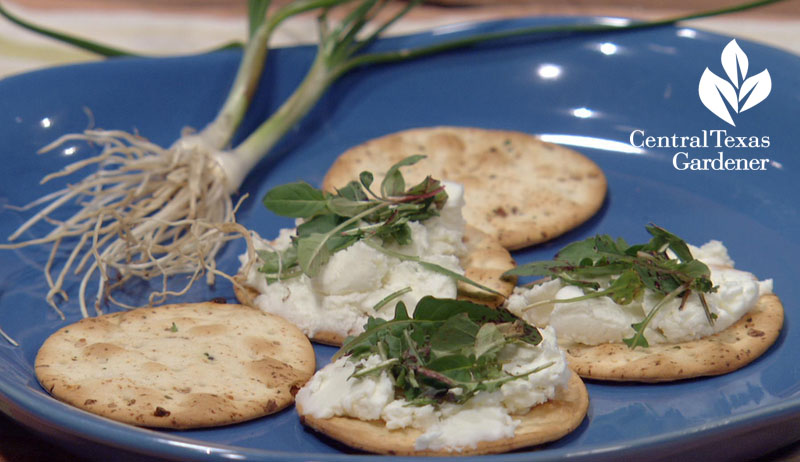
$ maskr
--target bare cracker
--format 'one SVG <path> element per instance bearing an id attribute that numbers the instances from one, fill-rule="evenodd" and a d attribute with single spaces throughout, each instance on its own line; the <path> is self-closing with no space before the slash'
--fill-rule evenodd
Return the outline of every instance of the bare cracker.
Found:
<path id="1" fill-rule="evenodd" d="M 192 428 L 231 424 L 278 412 L 293 402 L 293 393 L 314 374 L 315 358 L 310 342 L 297 328 L 280 318 L 242 305 L 195 303 L 146 308 L 83 319 L 56 332 L 45 341 L 36 358 L 35 371 L 40 384 L 57 399 L 96 414 L 133 425 L 168 428 Z"/>
<path id="2" fill-rule="evenodd" d="M 588 158 L 568 148 L 544 142 L 533 136 L 521 132 L 440 126 L 402 131 L 371 140 L 348 150 L 335 161 L 324 178 L 323 189 L 331 191 L 346 184 L 365 170 L 374 171 L 377 185 L 390 166 L 409 155 L 424 154 L 428 159 L 402 170 L 410 185 L 429 174 L 435 178 L 462 183 L 465 187 L 465 206 L 462 212 L 467 223 L 497 238 L 504 247 L 512 250 L 549 240 L 580 225 L 600 209 L 606 193 L 606 178 L 598 166 Z"/>
<path id="3" fill-rule="evenodd" d="M 783 306 L 777 296 L 770 294 L 761 296 L 754 308 L 737 322 L 721 332 L 697 340 L 675 344 L 656 344 L 646 348 L 630 349 L 626 344 L 572 345 L 564 347 L 570 367 L 583 378 L 616 381 L 660 382 L 723 374 L 742 368 L 763 354 L 778 339 L 783 323 Z"/>
<path id="4" fill-rule="evenodd" d="M 468 300 L 494 307 L 500 306 L 512 292 L 516 282 L 516 278 L 502 278 L 503 273 L 515 267 L 515 262 L 508 251 L 497 242 L 494 238 L 471 226 L 466 225 L 463 241 L 467 250 L 466 256 L 462 257 L 461 264 L 465 271 L 465 276 L 470 279 L 499 293 L 500 295 L 495 294 L 459 281 L 457 298 L 461 300 Z M 248 279 L 242 275 L 237 275 L 238 284 L 234 285 L 234 291 L 238 301 L 243 304 L 256 307 L 255 299 L 259 294 L 256 290 L 240 283 Z M 336 346 L 341 346 L 347 336 L 334 332 L 319 331 L 310 338 L 313 342 Z M 348 335 L 357 335 L 359 332 L 348 332 Z"/>
<path id="5" fill-rule="evenodd" d="M 513 438 L 478 442 L 475 448 L 465 448 L 459 452 L 449 452 L 445 450 L 415 450 L 415 441 L 422 434 L 421 430 L 410 428 L 388 430 L 382 420 L 366 421 L 348 417 L 337 417 L 321 419 L 305 414 L 301 406 L 297 404 L 297 410 L 303 423 L 324 434 L 353 448 L 375 453 L 394 455 L 421 456 L 472 455 L 503 453 L 521 448 L 533 446 L 556 440 L 575 430 L 583 420 L 587 412 L 589 400 L 585 385 L 577 375 L 573 374 L 567 387 L 557 393 L 555 398 L 534 407 L 526 415 L 514 415 L 514 419 L 520 421 Z"/>

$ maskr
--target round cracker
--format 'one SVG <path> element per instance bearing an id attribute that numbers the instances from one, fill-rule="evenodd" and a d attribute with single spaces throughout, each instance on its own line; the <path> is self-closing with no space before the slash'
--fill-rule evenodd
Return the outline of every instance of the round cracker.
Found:
<path id="1" fill-rule="evenodd" d="M 631 349 L 625 344 L 605 344 L 593 346 L 581 345 L 571 345 L 565 348 L 571 368 L 584 378 L 614 381 L 663 382 L 705 376 L 725 374 L 745 366 L 763 354 L 778 338 L 783 322 L 783 307 L 779 298 L 771 294 L 761 296 L 753 309 L 730 327 L 716 334 L 696 340 L 677 344 L 656 344 L 646 348 Z"/>
<path id="2" fill-rule="evenodd" d="M 45 341 L 36 358 L 35 371 L 40 384 L 57 399 L 96 414 L 133 425 L 167 428 L 192 428 L 232 424 L 277 412 L 293 402 L 293 395 L 315 372 L 315 357 L 313 349 L 307 338 L 295 327 L 281 318 L 241 305 L 198 303 L 144 308 L 83 319 L 56 332 Z"/>
<path id="3" fill-rule="evenodd" d="M 513 438 L 478 442 L 475 448 L 466 448 L 456 453 L 444 450 L 415 450 L 415 441 L 422 434 L 421 430 L 410 428 L 388 430 L 382 420 L 366 421 L 348 417 L 336 417 L 325 419 L 319 419 L 305 413 L 299 403 L 296 407 L 302 422 L 317 431 L 354 448 L 375 453 L 395 455 L 424 456 L 468 455 L 497 454 L 556 440 L 571 432 L 579 426 L 587 413 L 589 401 L 587 390 L 581 379 L 573 373 L 566 387 L 558 391 L 554 398 L 540 405 L 533 407 L 528 414 L 513 417 L 520 422 Z"/>
<path id="4" fill-rule="evenodd" d="M 602 205 L 606 192 L 606 179 L 600 168 L 588 158 L 568 148 L 544 142 L 533 136 L 519 132 L 442 126 L 402 131 L 371 140 L 348 150 L 335 161 L 324 178 L 323 188 L 330 191 L 342 187 L 365 170 L 374 172 L 376 185 L 392 165 L 409 155 L 424 154 L 428 159 L 401 170 L 410 184 L 420 181 L 427 175 L 461 183 L 465 186 L 465 207 L 463 213 L 467 223 L 497 238 L 504 247 L 513 250 L 549 240 L 578 226 L 597 212 Z"/>
<path id="5" fill-rule="evenodd" d="M 516 283 L 516 277 L 502 277 L 505 272 L 516 267 L 515 262 L 508 251 L 490 236 L 467 224 L 463 239 L 467 251 L 461 262 L 466 277 L 499 293 L 495 294 L 462 282 L 458 282 L 458 288 L 457 299 L 471 301 L 494 307 L 500 306 L 512 292 Z M 246 305 L 256 307 L 255 299 L 259 294 L 256 290 L 241 283 L 247 279 L 242 275 L 238 275 L 236 279 L 238 283 L 234 285 L 234 292 L 239 302 Z M 310 337 L 313 342 L 335 346 L 341 346 L 347 336 L 360 334 L 361 328 L 344 335 L 335 332 L 319 331 Z"/>
<path id="6" fill-rule="evenodd" d="M 504 273 L 516 267 L 516 263 L 508 251 L 492 236 L 472 226 L 466 225 L 463 240 L 467 250 L 465 255 L 461 260 L 461 264 L 464 269 L 466 277 L 497 292 L 491 293 L 469 284 L 459 281 L 457 296 L 458 300 L 467 300 L 493 307 L 497 307 L 503 304 L 507 298 L 512 293 L 517 281 L 517 277 L 503 277 Z"/>

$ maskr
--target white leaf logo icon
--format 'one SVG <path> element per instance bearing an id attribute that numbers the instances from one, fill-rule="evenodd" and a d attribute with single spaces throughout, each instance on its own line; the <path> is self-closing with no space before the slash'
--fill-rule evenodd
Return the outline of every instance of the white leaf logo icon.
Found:
<path id="1" fill-rule="evenodd" d="M 769 73 L 766 69 L 760 73 L 745 80 L 742 85 L 739 96 L 740 102 L 743 98 L 747 97 L 746 101 L 739 111 L 742 112 L 758 104 L 768 96 L 772 87 L 771 78 Z"/>
<path id="2" fill-rule="evenodd" d="M 699 86 L 699 94 L 701 102 L 713 113 L 723 120 L 730 124 L 736 126 L 730 114 L 722 97 L 723 96 L 736 111 L 738 107 L 738 99 L 735 88 L 727 81 L 717 76 L 707 68 L 706 68 L 701 78 Z"/>
<path id="3" fill-rule="evenodd" d="M 741 72 L 742 80 L 747 75 L 748 65 L 748 60 L 747 56 L 734 39 L 726 45 L 722 52 L 721 59 L 723 68 L 734 87 L 739 88 L 739 75 L 737 72 L 737 67 Z"/>
<path id="4" fill-rule="evenodd" d="M 722 67 L 729 80 L 722 79 L 706 67 L 700 79 L 698 90 L 701 102 L 714 114 L 731 125 L 736 126 L 730 112 L 739 113 L 754 107 L 765 99 L 770 93 L 772 86 L 770 74 L 766 69 L 758 74 L 748 78 L 749 61 L 747 56 L 734 39 L 725 46 L 721 55 Z"/>

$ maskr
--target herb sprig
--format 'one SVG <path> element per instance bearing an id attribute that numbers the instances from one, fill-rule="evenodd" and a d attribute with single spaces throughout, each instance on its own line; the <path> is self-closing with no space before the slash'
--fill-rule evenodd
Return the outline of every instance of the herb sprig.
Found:
<path id="1" fill-rule="evenodd" d="M 349 360 L 356 361 L 376 353 L 380 354 L 382 361 L 373 367 L 358 367 L 353 375 L 359 377 L 386 371 L 394 383 L 396 397 L 407 399 L 412 406 L 448 401 L 462 404 L 480 391 L 490 392 L 499 389 L 504 383 L 526 377 L 552 365 L 549 363 L 514 376 L 504 371 L 497 355 L 506 345 L 514 343 L 538 345 L 543 338 L 537 329 L 505 310 L 496 310 L 470 302 L 436 298 L 428 296 L 421 299 L 415 307 L 413 318 L 409 316 L 403 302 L 396 303 L 394 319 L 369 318 L 364 333 L 348 339 L 332 360 L 349 355 Z"/>
<path id="2" fill-rule="evenodd" d="M 652 237 L 646 244 L 628 245 L 622 237 L 616 240 L 607 235 L 600 235 L 570 244 L 557 253 L 554 260 L 528 263 L 508 271 L 505 275 L 526 276 L 543 276 L 561 279 L 565 283 L 583 288 L 586 295 L 569 299 L 549 300 L 537 303 L 566 303 L 606 296 L 622 306 L 642 297 L 645 288 L 663 296 L 662 300 L 654 306 L 641 322 L 633 324 L 634 336 L 623 340 L 631 349 L 649 346 L 644 331 L 659 309 L 671 299 L 681 298 L 681 310 L 691 294 L 696 292 L 704 309 L 709 324 L 713 324 L 715 317 L 709 310 L 704 294 L 717 291 L 710 279 L 710 270 L 705 264 L 693 257 L 685 241 L 663 228 L 651 224 L 645 227 Z M 602 288 L 596 279 L 610 276 L 611 280 L 609 287 Z M 666 250 L 671 250 L 678 258 L 671 258 Z"/>
<path id="3" fill-rule="evenodd" d="M 268 209 L 278 215 L 304 219 L 303 223 L 297 227 L 297 235 L 293 240 L 293 245 L 283 252 L 259 252 L 264 264 L 260 270 L 272 279 L 282 279 L 303 273 L 311 277 L 315 276 L 334 252 L 345 248 L 362 238 L 374 236 L 381 238 L 384 244 L 391 242 L 406 244 L 411 241 L 411 231 L 408 221 L 422 221 L 436 215 L 448 198 L 441 181 L 428 177 L 420 183 L 407 189 L 400 167 L 413 165 L 425 157 L 420 155 L 407 157 L 390 168 L 380 186 L 380 195 L 371 190 L 374 175 L 366 170 L 360 174 L 359 181 L 353 181 L 333 194 L 322 191 L 304 182 L 295 182 L 276 187 L 266 193 L 262 201 Z"/>
<path id="4" fill-rule="evenodd" d="M 264 206 L 278 215 L 304 219 L 303 223 L 299 225 L 291 246 L 282 251 L 259 251 L 258 255 L 264 263 L 259 269 L 270 282 L 305 275 L 314 277 L 335 252 L 346 248 L 359 240 L 373 238 L 380 239 L 381 244 L 371 240 L 365 242 L 371 247 L 385 254 L 403 260 L 415 261 L 427 269 L 472 285 L 493 294 L 502 295 L 498 292 L 439 265 L 425 261 L 419 257 L 398 253 L 386 248 L 386 244 L 395 243 L 403 245 L 411 242 L 412 234 L 409 221 L 422 221 L 438 215 L 448 198 L 443 183 L 429 176 L 418 184 L 408 187 L 400 169 L 415 164 L 426 157 L 421 155 L 414 155 L 402 159 L 388 170 L 377 192 L 373 191 L 374 174 L 368 171 L 361 172 L 358 181 L 352 181 L 334 194 L 322 191 L 304 182 L 295 182 L 272 188 L 263 198 Z"/>

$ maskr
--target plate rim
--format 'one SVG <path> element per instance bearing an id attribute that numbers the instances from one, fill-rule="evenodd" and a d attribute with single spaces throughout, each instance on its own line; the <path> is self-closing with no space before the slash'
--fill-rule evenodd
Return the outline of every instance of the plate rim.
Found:
<path id="1" fill-rule="evenodd" d="M 60 424 L 59 431 L 66 435 L 77 436 L 103 446 L 111 443 L 132 453 L 152 456 L 167 455 L 179 457 L 191 456 L 193 460 L 227 460 L 231 454 L 242 460 L 280 461 L 309 459 L 337 461 L 342 460 L 416 460 L 420 457 L 410 457 L 344 453 L 336 454 L 308 452 L 301 453 L 252 448 L 207 442 L 156 430 L 131 426 L 98 416 L 62 403 L 45 393 L 12 383 L 5 374 L 0 376 L 0 410 L 16 422 L 37 431 L 27 420 L 20 420 L 15 414 L 28 414 L 54 424 Z M 763 407 L 759 407 L 727 419 L 696 425 L 677 431 L 629 440 L 612 448 L 601 443 L 584 445 L 579 452 L 568 448 L 555 448 L 544 451 L 519 452 L 488 456 L 502 461 L 542 461 L 567 457 L 581 459 L 585 457 L 607 453 L 622 457 L 625 451 L 644 450 L 683 440 L 714 436 L 737 430 L 756 430 L 781 417 L 800 415 L 800 395 Z M 570 23 L 588 20 L 598 22 L 609 19 L 630 19 L 610 16 L 591 16 L 545 17 L 532 16 L 486 21 L 467 21 L 407 35 L 388 37 L 384 41 L 407 41 L 411 39 L 431 39 L 445 35 L 442 30 L 454 29 L 458 33 L 513 27 L 522 23 L 533 25 L 562 21 Z M 36 74 L 57 73 L 69 68 L 89 68 L 107 64 L 102 62 L 68 64 L 0 78 L 0 86 L 9 79 L 25 79 Z M 768 44 L 742 39 L 741 43 L 768 48 L 799 61 L 799 56 Z M 144 60 L 165 59 L 203 58 L 216 53 L 230 53 L 229 49 L 216 52 L 202 53 L 164 58 L 131 58 Z M 710 36 L 725 38 L 732 37 L 683 24 L 660 26 L 668 29 L 687 28 L 696 29 Z M 42 400 L 66 409 L 54 417 L 45 413 L 41 406 Z M 140 450 L 165 447 L 182 448 L 182 450 L 145 452 Z M 483 456 L 454 457 L 459 461 L 486 460 Z M 92 433 L 78 432 L 77 428 L 87 426 L 98 430 Z M 280 48 L 285 50 L 312 47 L 314 45 L 298 45 Z M 154 440 L 167 440 L 179 444 L 166 446 Z M 785 325 L 777 344 L 787 335 Z M 745 428 L 754 421 L 760 423 L 758 427 Z M 0 357 L 0 366 L 7 364 L 6 358 Z M 100 438 L 111 433 L 114 438 Z M 131 442 L 131 431 L 135 437 Z M 285 412 L 293 412 L 291 407 Z"/>

